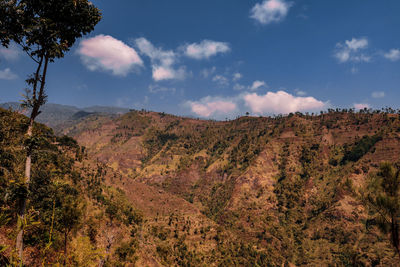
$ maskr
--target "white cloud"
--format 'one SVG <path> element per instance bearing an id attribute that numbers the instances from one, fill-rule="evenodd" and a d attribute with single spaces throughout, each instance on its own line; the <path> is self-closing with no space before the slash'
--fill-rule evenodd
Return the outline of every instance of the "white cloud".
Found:
<path id="1" fill-rule="evenodd" d="M 141 53 L 142 53 L 149 57 L 151 60 L 158 61 L 160 65 L 171 65 L 175 63 L 177 57 L 176 53 L 170 50 L 166 51 L 161 49 L 162 48 L 156 48 L 151 42 L 144 38 L 139 38 L 135 40 L 136 44 Z"/>
<path id="2" fill-rule="evenodd" d="M 243 85 L 239 83 L 235 83 L 233 87 L 233 89 L 238 91 L 241 90 L 249 90 L 254 91 L 259 89 L 263 87 L 268 87 L 268 85 L 263 81 L 255 80 L 251 85 L 247 86 Z"/>
<path id="3" fill-rule="evenodd" d="M 365 38 L 356 39 L 358 38 L 352 38 L 351 40 L 347 40 L 343 43 L 338 43 L 336 46 L 336 50 L 334 55 L 340 63 L 344 63 L 349 61 L 356 62 L 370 62 L 371 58 L 371 57 L 364 54 L 360 53 L 360 50 L 365 50 L 368 46 L 368 40 Z"/>
<path id="4" fill-rule="evenodd" d="M 98 70 L 111 71 L 113 75 L 120 76 L 126 76 L 134 67 L 143 66 L 143 62 L 135 50 L 119 40 L 107 35 L 98 35 L 96 36 L 82 41 L 79 46 L 78 52 L 81 57 L 81 59 L 88 69 L 92 71 Z"/>
<path id="5" fill-rule="evenodd" d="M 2 46 L 0 46 L 0 56 L 9 61 L 16 60 L 20 55 L 20 51 L 16 44 L 15 43 L 11 43 L 8 48 L 6 48 Z"/>
<path id="6" fill-rule="evenodd" d="M 0 79 L 7 80 L 13 80 L 18 78 L 19 77 L 8 68 L 7 68 L 3 70 L 0 70 Z"/>
<path id="7" fill-rule="evenodd" d="M 335 56 L 341 63 L 346 62 L 349 60 L 350 56 L 350 51 L 346 49 L 342 49 L 338 51 L 335 54 Z"/>
<path id="8" fill-rule="evenodd" d="M 357 50 L 366 48 L 368 45 L 368 40 L 365 38 L 358 39 L 354 38 L 351 39 L 353 40 L 346 40 L 345 43 L 348 48 L 352 50 L 357 51 Z"/>
<path id="9" fill-rule="evenodd" d="M 225 77 L 221 75 L 217 75 L 213 77 L 212 81 L 216 82 L 218 85 L 219 83 L 219 85 L 224 87 L 229 85 L 229 80 Z"/>
<path id="10" fill-rule="evenodd" d="M 243 76 L 241 73 L 234 73 L 233 76 L 233 81 L 237 81 L 241 79 Z"/>
<path id="11" fill-rule="evenodd" d="M 268 92 L 264 95 L 260 95 L 248 91 L 240 93 L 235 96 L 227 97 L 218 97 L 208 96 L 198 101 L 186 101 L 185 106 L 189 107 L 191 111 L 201 117 L 224 118 L 231 118 L 237 115 L 241 114 L 245 111 L 249 111 L 253 114 L 258 115 L 283 114 L 299 111 L 319 111 L 327 108 L 330 106 L 329 101 L 325 102 L 318 100 L 313 97 L 301 97 L 293 95 L 283 91 L 272 92 Z"/>
<path id="12" fill-rule="evenodd" d="M 186 56 L 191 58 L 200 60 L 201 59 L 207 59 L 218 54 L 219 53 L 226 53 L 230 51 L 230 48 L 228 43 L 222 42 L 218 42 L 210 40 L 203 40 L 202 42 L 198 43 L 189 44 L 185 46 L 184 47 L 184 53 Z"/>
<path id="13" fill-rule="evenodd" d="M 169 92 L 174 94 L 176 91 L 176 89 L 175 88 L 171 88 L 157 85 L 149 85 L 148 90 L 149 88 L 149 92 L 154 94 L 164 92 Z"/>
<path id="14" fill-rule="evenodd" d="M 255 93 L 249 93 L 243 96 L 246 106 L 250 107 L 253 113 L 259 114 L 276 113 L 281 113 L 286 114 L 291 112 L 312 110 L 323 109 L 328 104 L 311 97 L 297 97 L 283 91 L 279 91 L 275 93 L 273 92 L 268 92 L 264 95 L 258 95 Z"/>
<path id="15" fill-rule="evenodd" d="M 385 58 L 390 60 L 392 61 L 396 61 L 400 60 L 400 50 L 398 49 L 391 49 L 390 51 L 384 54 L 384 56 Z"/>
<path id="16" fill-rule="evenodd" d="M 381 91 L 377 91 L 375 92 L 374 92 L 370 95 L 374 98 L 381 98 L 385 97 L 385 92 Z"/>
<path id="17" fill-rule="evenodd" d="M 160 48 L 156 48 L 151 42 L 144 38 L 139 38 L 135 40 L 136 45 L 141 53 L 147 56 L 151 59 L 152 65 L 152 76 L 155 81 L 167 80 L 176 79 L 184 79 L 186 75 L 185 67 L 181 67 L 177 69 L 172 66 L 176 64 L 178 56 L 175 52 L 170 50 L 166 51 Z"/>
<path id="18" fill-rule="evenodd" d="M 184 67 L 182 67 L 178 69 L 174 69 L 170 66 L 153 66 L 153 74 L 152 76 L 155 81 L 168 80 L 174 79 L 181 80 L 185 79 L 186 75 L 186 71 Z"/>
<path id="19" fill-rule="evenodd" d="M 237 104 L 233 100 L 216 97 L 211 97 L 209 96 L 204 98 L 199 101 L 186 101 L 186 105 L 190 107 L 191 111 L 197 115 L 203 117 L 208 117 L 218 115 L 230 114 L 237 109 Z"/>
<path id="20" fill-rule="evenodd" d="M 284 0 L 265 0 L 261 3 L 258 3 L 251 9 L 251 13 L 250 17 L 262 24 L 267 24 L 279 22 L 283 20 L 287 15 L 289 10 L 292 5 L 293 4 Z"/>
<path id="21" fill-rule="evenodd" d="M 255 80 L 257 81 L 254 81 L 252 85 L 251 85 L 249 89 L 253 91 L 259 89 L 259 88 L 267 86 L 267 84 L 263 81 Z"/>
<path id="22" fill-rule="evenodd" d="M 355 103 L 354 106 L 354 108 L 360 110 L 365 108 L 369 109 L 370 107 L 370 105 L 365 103 Z"/>

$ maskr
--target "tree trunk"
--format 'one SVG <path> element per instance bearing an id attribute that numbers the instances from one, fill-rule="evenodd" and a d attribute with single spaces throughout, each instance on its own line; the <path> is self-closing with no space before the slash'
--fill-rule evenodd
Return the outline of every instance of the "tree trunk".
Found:
<path id="1" fill-rule="evenodd" d="M 20 202 L 18 212 L 18 233 L 16 241 L 16 247 L 19 257 L 21 267 L 23 264 L 23 251 L 24 247 L 23 244 L 24 224 L 27 200 L 26 196 L 24 198 L 20 200 Z M 28 147 L 27 150 L 27 155 L 25 165 L 25 179 L 24 183 L 26 188 L 30 187 L 29 186 L 31 175 L 31 152 L 32 152 L 30 147 Z M 27 133 L 28 138 L 31 138 L 33 130 L 34 118 L 31 117 L 28 128 Z"/>
<path id="2" fill-rule="evenodd" d="M 46 57 L 42 56 L 35 74 L 35 81 L 33 85 L 32 97 L 31 102 L 32 100 L 33 105 L 30 117 L 27 133 L 27 138 L 30 139 L 33 134 L 33 128 L 36 117 L 40 114 L 40 106 L 44 103 L 45 99 L 44 89 L 47 70 L 49 60 L 47 56 Z M 19 200 L 18 215 L 17 231 L 18 231 L 16 242 L 16 249 L 19 256 L 20 262 L 20 266 L 24 265 L 23 254 L 24 247 L 23 240 L 25 223 L 25 219 L 27 200 L 27 196 L 25 196 Z M 25 176 L 24 185 L 27 193 L 29 189 L 30 180 L 31 180 L 32 146 L 29 142 L 27 149 L 27 155 L 25 163 Z M 45 57 L 45 63 L 43 71 L 42 79 L 40 79 L 40 74 L 42 63 Z M 40 90 L 37 95 L 37 86 L 40 80 Z"/>

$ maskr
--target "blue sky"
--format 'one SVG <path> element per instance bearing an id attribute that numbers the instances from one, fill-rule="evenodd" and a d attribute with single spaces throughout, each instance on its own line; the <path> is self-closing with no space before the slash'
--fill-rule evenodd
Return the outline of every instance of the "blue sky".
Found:
<path id="1" fill-rule="evenodd" d="M 96 0 L 94 4 L 102 10 L 103 18 L 91 34 L 78 41 L 65 58 L 50 65 L 47 88 L 50 102 L 80 106 L 103 105 L 162 111 L 170 113 L 220 119 L 233 117 L 249 112 L 255 115 L 264 115 L 302 111 L 317 111 L 331 107 L 364 107 L 379 108 L 388 106 L 399 109 L 400 88 L 400 0 L 342 0 L 331 1 L 311 0 L 199 0 L 120 0 L 116 1 Z M 18 47 L 12 46 L 8 49 L 0 48 L 0 102 L 20 100 L 25 78 L 35 68 L 29 58 L 19 51 Z"/>

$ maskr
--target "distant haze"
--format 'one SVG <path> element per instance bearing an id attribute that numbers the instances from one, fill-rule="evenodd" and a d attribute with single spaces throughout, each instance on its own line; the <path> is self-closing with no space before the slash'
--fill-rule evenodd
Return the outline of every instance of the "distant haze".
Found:
<path id="1" fill-rule="evenodd" d="M 129 109 L 125 108 L 113 107 L 99 106 L 95 106 L 80 108 L 73 106 L 57 104 L 52 103 L 48 103 L 42 107 L 42 113 L 38 116 L 37 121 L 46 125 L 53 128 L 57 126 L 65 123 L 69 121 L 75 121 L 83 118 L 90 115 L 95 114 L 123 114 L 129 112 Z M 16 102 L 9 102 L 5 103 L 1 103 L 0 106 L 2 108 L 15 110 L 27 115 L 29 112 L 21 108 L 20 103 Z"/>

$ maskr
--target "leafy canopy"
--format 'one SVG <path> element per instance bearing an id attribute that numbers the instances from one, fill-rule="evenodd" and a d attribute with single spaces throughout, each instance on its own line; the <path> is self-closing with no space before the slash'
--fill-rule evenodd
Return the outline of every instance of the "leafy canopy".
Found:
<path id="1" fill-rule="evenodd" d="M 0 40 L 3 46 L 7 46 L 13 41 L 22 46 L 24 50 L 34 59 L 39 62 L 38 58 L 45 57 L 52 61 L 56 58 L 62 58 L 75 42 L 79 38 L 93 30 L 95 25 L 101 20 L 101 12 L 89 0 L 0 0 Z"/>

